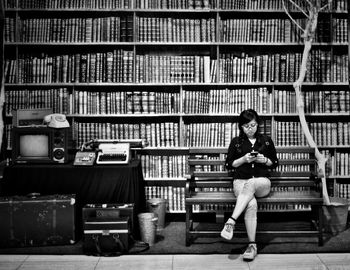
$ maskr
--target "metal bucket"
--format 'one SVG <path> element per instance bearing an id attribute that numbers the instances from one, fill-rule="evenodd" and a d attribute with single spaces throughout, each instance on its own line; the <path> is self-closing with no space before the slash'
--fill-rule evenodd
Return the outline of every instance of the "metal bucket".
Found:
<path id="1" fill-rule="evenodd" d="M 141 213 L 139 214 L 138 215 L 139 223 L 141 238 L 142 241 L 149 244 L 149 246 L 150 246 L 154 245 L 156 237 L 157 222 L 158 220 L 154 213 Z"/>

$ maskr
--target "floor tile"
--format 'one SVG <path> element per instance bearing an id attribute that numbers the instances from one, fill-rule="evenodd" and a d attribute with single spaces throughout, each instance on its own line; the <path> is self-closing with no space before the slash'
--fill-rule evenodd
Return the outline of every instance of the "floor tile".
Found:
<path id="1" fill-rule="evenodd" d="M 96 270 L 107 270 L 111 269 L 133 270 L 137 269 L 138 270 L 167 270 L 172 269 L 172 265 L 173 257 L 172 255 L 125 255 L 118 257 L 101 257 L 101 258 L 97 265 Z"/>
<path id="2" fill-rule="evenodd" d="M 215 269 L 222 270 L 229 269 L 248 270 L 249 268 L 248 264 L 242 260 L 242 255 L 223 255 L 174 255 L 173 270 L 183 270 L 206 269 L 217 270 Z"/>
<path id="3" fill-rule="evenodd" d="M 318 256 L 322 262 L 326 265 L 328 269 L 341 270 L 350 270 L 350 254 L 348 253 L 330 253 L 325 254 L 318 254 Z"/>
<path id="4" fill-rule="evenodd" d="M 23 262 L 29 256 L 27 255 L 0 255 L 0 270 L 9 270 L 18 269 Z"/>
<path id="5" fill-rule="evenodd" d="M 30 255 L 23 263 L 18 270 L 34 270 L 32 269 L 39 270 L 74 270 L 93 270 L 99 260 L 99 257 L 92 257 L 81 255 L 75 256 L 77 255 Z"/>
<path id="6" fill-rule="evenodd" d="M 282 270 L 286 269 L 291 270 L 295 269 L 300 270 L 326 270 L 326 267 L 321 261 L 316 254 L 282 254 L 284 255 L 278 254 L 258 254 L 254 261 L 249 262 L 249 269 L 252 270 L 254 269 L 259 270 L 265 270 L 275 269 Z"/>

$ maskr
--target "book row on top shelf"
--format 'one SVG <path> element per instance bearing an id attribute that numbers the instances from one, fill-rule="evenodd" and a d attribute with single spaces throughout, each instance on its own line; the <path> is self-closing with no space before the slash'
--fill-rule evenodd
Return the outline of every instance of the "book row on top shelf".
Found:
<path id="1" fill-rule="evenodd" d="M 25 1 L 9 0 L 5 0 L 5 8 L 36 9 L 106 9 L 158 9 L 162 10 L 167 9 L 193 9 L 197 10 L 226 9 L 249 10 L 283 10 L 283 6 L 282 1 L 272 0 L 112 0 L 73 0 L 69 1 L 63 0 L 29 0 Z M 328 10 L 340 11 L 346 10 L 348 4 L 346 0 L 334 0 Z M 296 6 L 286 1 L 286 7 L 290 10 L 296 11 L 297 10 Z M 296 0 L 297 5 L 304 7 L 306 1 Z M 324 5 L 325 4 L 330 1 L 323 0 Z"/>
<path id="2" fill-rule="evenodd" d="M 67 13 L 63 11 L 52 13 L 50 17 L 43 16 L 39 10 L 37 14 L 30 15 L 25 12 L 19 14 L 7 13 L 5 20 L 4 42 L 45 43 L 98 43 L 135 42 L 144 43 L 148 42 L 161 43 L 174 43 L 185 42 L 214 43 L 218 42 L 229 43 L 281 43 L 302 44 L 302 31 L 283 13 L 268 14 L 268 18 L 260 14 L 249 14 L 249 19 L 245 18 L 247 14 L 238 14 L 224 13 L 219 15 L 202 13 L 195 14 L 183 13 L 156 14 L 141 13 L 136 15 L 119 13 L 104 15 L 97 13 L 77 14 Z M 347 14 L 339 14 L 331 15 L 326 13 L 320 15 L 314 42 L 321 43 L 347 43 Z M 295 18 L 296 22 L 304 28 L 307 19 Z"/>

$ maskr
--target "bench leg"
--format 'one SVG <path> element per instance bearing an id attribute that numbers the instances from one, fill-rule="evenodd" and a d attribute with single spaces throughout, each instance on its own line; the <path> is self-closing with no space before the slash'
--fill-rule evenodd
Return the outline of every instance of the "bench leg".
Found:
<path id="1" fill-rule="evenodd" d="M 190 230 L 194 229 L 192 227 L 192 205 L 190 205 L 186 204 L 186 246 L 190 246 L 191 245 L 191 241 Z"/>
<path id="2" fill-rule="evenodd" d="M 318 206 L 318 214 L 319 224 L 318 228 L 319 236 L 319 241 L 318 245 L 321 246 L 323 246 L 323 215 L 322 206 Z"/>

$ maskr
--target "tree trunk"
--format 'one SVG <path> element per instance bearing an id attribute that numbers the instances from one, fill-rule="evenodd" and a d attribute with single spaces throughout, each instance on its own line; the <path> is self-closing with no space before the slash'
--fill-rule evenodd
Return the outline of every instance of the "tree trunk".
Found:
<path id="1" fill-rule="evenodd" d="M 307 25 L 305 29 L 304 38 L 304 48 L 299 77 L 293 85 L 296 93 L 296 102 L 297 110 L 299 117 L 302 129 L 310 146 L 315 148 L 315 155 L 317 160 L 319 173 L 321 177 L 322 181 L 322 191 L 324 203 L 325 205 L 329 205 L 330 201 L 327 189 L 326 176 L 326 172 L 325 167 L 327 159 L 320 152 L 310 132 L 310 130 L 305 118 L 304 102 L 302 98 L 301 93 L 302 84 L 305 78 L 307 70 L 307 63 L 312 44 L 313 39 L 315 32 L 317 24 L 318 16 L 318 12 L 316 7 L 310 11 L 310 18 Z"/>

